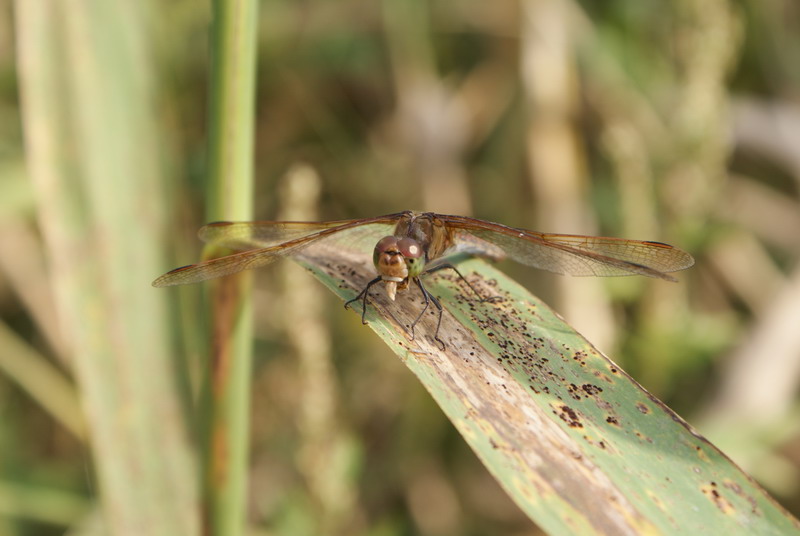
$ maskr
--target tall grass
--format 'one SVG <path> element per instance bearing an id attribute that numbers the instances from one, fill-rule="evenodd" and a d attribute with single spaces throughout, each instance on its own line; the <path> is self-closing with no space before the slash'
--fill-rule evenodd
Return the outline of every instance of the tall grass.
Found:
<path id="1" fill-rule="evenodd" d="M 208 382 L 204 395 L 207 399 L 204 455 L 205 533 L 239 535 L 246 531 L 246 518 L 249 439 L 249 418 L 252 377 L 252 274 L 244 273 L 215 282 L 211 285 L 209 303 L 212 328 L 209 341 Z M 209 157 L 209 179 L 207 189 L 207 214 L 209 221 L 253 219 L 253 163 L 256 54 L 258 9 L 256 0 L 218 1 L 213 3 L 210 116 Z M 220 254 L 212 244 L 208 246 L 211 254 Z"/>
<path id="2" fill-rule="evenodd" d="M 102 501 L 105 530 L 118 534 L 192 534 L 199 528 L 196 468 L 175 376 L 166 295 L 143 291 L 143 284 L 165 265 L 161 244 L 165 237 L 169 200 L 165 194 L 159 127 L 153 112 L 154 92 L 147 27 L 148 11 L 143 5 L 102 3 L 88 0 L 61 5 L 42 2 L 20 2 L 16 4 L 20 83 L 28 169 L 36 198 L 36 212 L 49 268 L 46 284 L 51 285 L 61 333 L 89 432 L 85 448 L 94 467 L 83 475 Z M 51 390 L 51 402 L 64 389 Z M 25 353 L 16 353 L 15 359 L 26 359 Z"/>

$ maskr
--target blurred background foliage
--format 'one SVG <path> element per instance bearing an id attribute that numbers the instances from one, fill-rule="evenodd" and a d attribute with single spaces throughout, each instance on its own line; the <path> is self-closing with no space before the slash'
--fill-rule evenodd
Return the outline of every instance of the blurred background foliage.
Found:
<path id="1" fill-rule="evenodd" d="M 370 216 L 410 209 L 462 214 L 543 231 L 606 235 L 664 241 L 688 249 L 698 260 L 677 285 L 632 278 L 601 280 L 563 278 L 508 264 L 502 267 L 554 307 L 601 349 L 748 470 L 791 512 L 800 513 L 800 437 L 798 397 L 800 351 L 800 5 L 790 0 L 680 0 L 670 3 L 638 0 L 533 0 L 517 2 L 356 0 L 288 2 L 265 0 L 260 3 L 255 212 L 259 219 L 338 219 Z M 257 274 L 249 516 L 253 534 L 310 534 L 429 535 L 538 534 L 487 473 L 413 377 L 357 318 L 290 262 Z M 46 207 L 31 188 L 31 155 L 26 150 L 25 94 L 20 84 L 21 3 L 0 2 L 0 535 L 88 534 L 98 497 L 93 468 L 101 454 L 88 439 L 93 426 L 80 381 L 74 381 L 69 331 L 52 304 L 59 263 L 43 243 L 41 225 Z M 140 60 L 152 76 L 153 99 L 147 104 L 157 119 L 159 153 L 141 153 L 143 159 L 156 158 L 164 182 L 163 197 L 136 200 L 165 206 L 168 233 L 150 248 L 165 254 L 162 270 L 198 260 L 201 247 L 193 233 L 203 223 L 207 125 L 209 6 L 201 1 L 141 2 Z M 192 431 L 197 409 L 191 403 L 203 376 L 205 335 L 197 311 L 202 289 L 156 290 L 148 286 L 157 273 L 131 284 L 137 293 L 160 293 L 171 314 L 149 317 L 174 333 L 174 390 L 186 409 L 183 426 Z M 122 221 L 132 238 L 149 221 Z M 129 179 L 107 176 L 109 186 Z"/>

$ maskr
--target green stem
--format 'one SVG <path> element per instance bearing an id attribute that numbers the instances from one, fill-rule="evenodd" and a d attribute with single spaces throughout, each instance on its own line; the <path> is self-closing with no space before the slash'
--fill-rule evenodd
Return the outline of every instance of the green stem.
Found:
<path id="1" fill-rule="evenodd" d="M 205 534 L 243 535 L 245 528 L 245 498 L 248 450 L 248 422 L 251 372 L 252 306 L 250 298 L 251 275 L 244 274 L 223 279 L 212 284 L 210 302 L 212 319 L 211 366 L 206 399 L 209 409 L 207 416 L 204 483 L 205 487 Z M 214 0 L 213 5 L 211 122 L 209 152 L 208 220 L 244 220 L 252 218 L 253 152 L 257 17 L 257 0 Z"/>

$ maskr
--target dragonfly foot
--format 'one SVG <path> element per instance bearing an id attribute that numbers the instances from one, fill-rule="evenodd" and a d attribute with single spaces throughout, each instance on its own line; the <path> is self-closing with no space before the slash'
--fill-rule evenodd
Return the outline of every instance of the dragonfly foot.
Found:
<path id="1" fill-rule="evenodd" d="M 374 285 L 382 280 L 382 276 L 378 276 L 367 284 L 363 290 L 354 298 L 345 302 L 344 306 L 347 310 L 350 304 L 358 301 L 362 301 L 362 313 L 361 317 L 363 326 L 368 324 L 365 317 L 367 309 L 367 302 L 369 293 L 369 289 Z"/>
<path id="2" fill-rule="evenodd" d="M 439 338 L 437 333 L 432 340 L 438 345 L 440 350 L 444 351 L 446 349 L 446 345 L 443 340 Z M 413 353 L 418 354 L 431 354 L 431 352 L 424 351 L 420 349 L 421 350 L 412 350 Z M 415 331 L 412 326 L 410 341 L 415 341 Z"/>

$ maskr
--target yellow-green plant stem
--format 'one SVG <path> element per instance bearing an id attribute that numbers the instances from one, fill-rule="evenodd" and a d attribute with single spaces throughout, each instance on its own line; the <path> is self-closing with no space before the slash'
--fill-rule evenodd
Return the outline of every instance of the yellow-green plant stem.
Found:
<path id="1" fill-rule="evenodd" d="M 205 438 L 204 489 L 204 529 L 207 534 L 236 536 L 245 532 L 246 483 L 249 433 L 248 426 L 252 349 L 252 306 L 250 296 L 251 274 L 240 274 L 210 284 L 211 350 L 208 387 L 206 391 L 207 422 Z M 212 40 L 211 121 L 209 149 L 208 220 L 244 220 L 252 218 L 253 142 L 256 56 L 257 4 L 255 0 L 215 0 L 213 5 Z"/>

